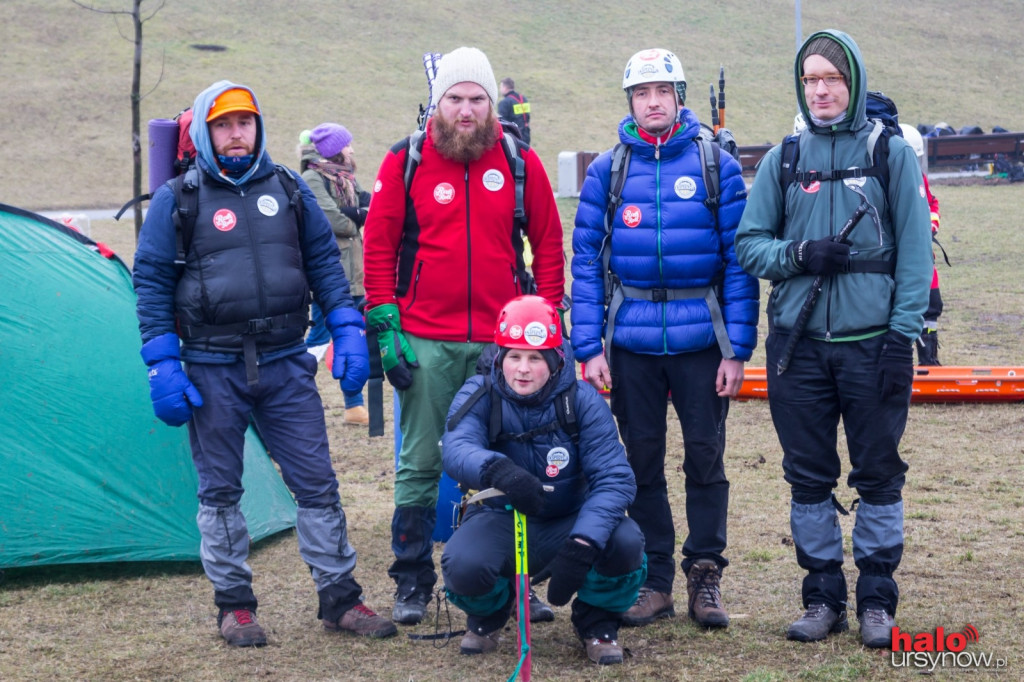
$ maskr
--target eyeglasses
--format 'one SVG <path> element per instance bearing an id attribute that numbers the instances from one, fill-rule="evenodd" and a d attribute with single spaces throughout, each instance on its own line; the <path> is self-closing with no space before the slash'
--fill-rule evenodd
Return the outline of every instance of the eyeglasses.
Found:
<path id="1" fill-rule="evenodd" d="M 827 88 L 831 89 L 844 81 L 844 76 L 841 74 L 836 74 L 823 77 L 811 76 L 805 76 L 800 79 L 804 86 L 808 88 L 816 88 L 819 82 L 823 81 Z"/>

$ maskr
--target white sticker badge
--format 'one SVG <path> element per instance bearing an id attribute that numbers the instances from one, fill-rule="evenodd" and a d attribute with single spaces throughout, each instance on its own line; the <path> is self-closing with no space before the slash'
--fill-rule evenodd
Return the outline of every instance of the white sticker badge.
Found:
<path id="1" fill-rule="evenodd" d="M 505 178 L 499 170 L 493 169 L 489 169 L 483 173 L 482 180 L 484 187 L 488 190 L 494 192 L 499 191 L 504 186 Z"/>
<path id="2" fill-rule="evenodd" d="M 536 347 L 540 346 L 548 339 L 548 333 L 545 325 L 538 321 L 534 321 L 526 325 L 524 332 L 525 339 L 529 345 Z"/>
<path id="3" fill-rule="evenodd" d="M 270 217 L 274 216 L 278 213 L 279 207 L 278 202 L 272 196 L 266 195 L 258 197 L 257 204 L 258 210 L 264 215 Z"/>
<path id="4" fill-rule="evenodd" d="M 682 199 L 687 199 L 691 198 L 695 195 L 697 187 L 696 182 L 691 178 L 687 176 L 682 176 L 677 179 L 674 184 L 674 190 L 677 196 Z"/>

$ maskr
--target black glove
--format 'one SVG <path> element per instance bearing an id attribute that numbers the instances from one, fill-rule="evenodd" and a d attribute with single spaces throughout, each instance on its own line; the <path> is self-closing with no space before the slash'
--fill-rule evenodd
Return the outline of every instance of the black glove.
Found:
<path id="1" fill-rule="evenodd" d="M 889 331 L 883 337 L 883 341 L 878 360 L 880 399 L 885 401 L 896 395 L 909 390 L 912 384 L 914 372 L 913 357 L 913 342 L 897 332 Z"/>
<path id="2" fill-rule="evenodd" d="M 812 240 L 806 240 L 790 244 L 790 252 L 796 265 L 803 268 L 810 274 L 827 276 L 848 271 L 850 260 L 850 245 L 845 242 L 836 242 L 831 237 Z"/>
<path id="3" fill-rule="evenodd" d="M 361 208 L 365 208 L 369 206 L 372 195 L 368 191 L 362 190 L 364 191 L 359 192 L 358 199 L 358 206 Z"/>
<path id="4" fill-rule="evenodd" d="M 340 211 L 357 225 L 357 227 L 362 227 L 365 222 L 367 211 L 365 208 L 360 208 L 347 206 L 339 207 Z"/>
<path id="5" fill-rule="evenodd" d="M 497 488 L 507 495 L 513 507 L 521 513 L 530 516 L 540 512 L 544 503 L 544 493 L 542 485 L 537 478 L 505 457 L 495 457 L 486 463 L 481 472 L 481 481 L 484 486 Z"/>
<path id="6" fill-rule="evenodd" d="M 550 567 L 550 577 L 547 596 L 550 603 L 559 606 L 567 604 L 575 593 L 582 587 L 586 576 L 597 557 L 599 551 L 597 547 L 589 544 L 583 544 L 575 539 L 569 538 L 552 561 Z"/>

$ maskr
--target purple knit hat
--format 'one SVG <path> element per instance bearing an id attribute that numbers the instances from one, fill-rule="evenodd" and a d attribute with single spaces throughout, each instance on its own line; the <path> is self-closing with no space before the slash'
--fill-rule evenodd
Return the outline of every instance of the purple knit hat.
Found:
<path id="1" fill-rule="evenodd" d="M 352 143 L 354 137 L 344 126 L 334 123 L 322 123 L 312 130 L 310 139 L 314 145 L 318 154 L 324 158 L 330 158 L 335 156 Z"/>

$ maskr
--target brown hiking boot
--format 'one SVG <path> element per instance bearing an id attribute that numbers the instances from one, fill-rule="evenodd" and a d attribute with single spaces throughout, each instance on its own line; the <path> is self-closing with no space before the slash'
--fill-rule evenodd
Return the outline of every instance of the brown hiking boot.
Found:
<path id="1" fill-rule="evenodd" d="M 247 609 L 223 610 L 218 617 L 220 634 L 226 641 L 228 645 L 238 647 L 261 647 L 267 644 L 265 632 L 257 622 L 255 612 Z"/>
<path id="2" fill-rule="evenodd" d="M 692 565 L 688 573 L 687 589 L 689 600 L 688 616 L 701 626 L 709 628 L 726 628 L 729 623 L 729 617 L 721 603 L 720 584 L 721 570 L 713 560 L 704 559 L 696 562 Z"/>
<path id="3" fill-rule="evenodd" d="M 673 596 L 669 593 L 661 593 L 646 587 L 641 587 L 636 602 L 622 615 L 622 625 L 633 627 L 647 625 L 660 618 L 667 618 L 675 616 Z"/>
<path id="4" fill-rule="evenodd" d="M 485 634 L 479 634 L 468 628 L 461 641 L 460 648 L 460 653 L 466 655 L 477 655 L 492 652 L 497 648 L 500 640 L 498 631 Z"/>
<path id="5" fill-rule="evenodd" d="M 583 640 L 589 660 L 597 664 L 602 665 L 621 664 L 623 659 L 623 649 L 616 639 L 610 635 L 584 637 Z"/>
<path id="6" fill-rule="evenodd" d="M 376 638 L 385 638 L 396 634 L 397 628 L 391 621 L 377 614 L 360 602 L 344 613 L 337 622 L 326 620 L 322 621 L 324 628 L 330 631 L 346 631 L 357 635 Z"/>

